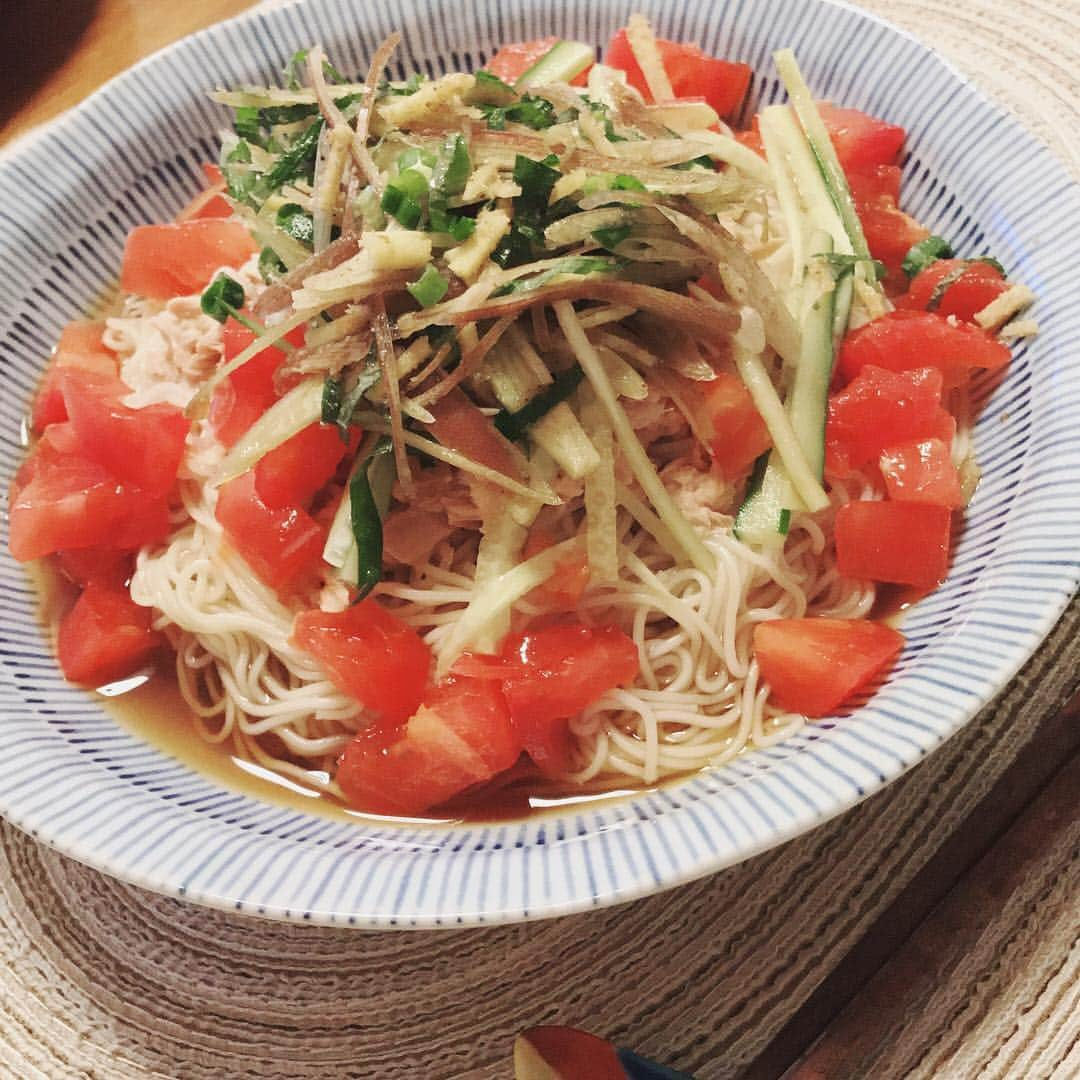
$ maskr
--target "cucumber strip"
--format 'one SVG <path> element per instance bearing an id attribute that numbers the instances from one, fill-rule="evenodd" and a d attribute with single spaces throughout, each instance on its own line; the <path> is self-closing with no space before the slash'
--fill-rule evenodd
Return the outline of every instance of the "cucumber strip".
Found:
<path id="1" fill-rule="evenodd" d="M 823 477 L 825 449 L 825 426 L 828 394 L 835 354 L 834 325 L 838 304 L 838 285 L 831 270 L 823 259 L 813 259 L 807 269 L 804 290 L 808 303 L 802 326 L 802 350 L 786 405 L 794 429 L 810 469 L 819 480 Z M 832 252 L 832 239 L 826 233 L 816 233 L 810 241 L 812 255 Z"/>
<path id="2" fill-rule="evenodd" d="M 767 451 L 758 458 L 748 484 L 747 493 L 735 519 L 734 534 L 742 542 L 761 548 L 778 547 L 783 543 L 789 528 L 793 490 L 782 461 L 776 451 Z"/>
<path id="3" fill-rule="evenodd" d="M 842 288 L 847 285 L 845 304 L 849 304 L 851 279 L 847 273 L 838 284 L 826 260 L 812 257 L 832 252 L 832 238 L 825 232 L 815 232 L 810 239 L 811 262 L 807 269 L 803 289 L 807 307 L 802 326 L 802 348 L 785 407 L 807 466 L 819 482 L 823 478 L 825 449 L 825 425 L 828 393 L 835 353 L 834 327 Z M 780 454 L 774 451 L 759 458 L 745 498 L 736 518 L 735 533 L 740 540 L 761 547 L 777 546 L 787 534 L 791 512 L 806 507 L 795 488 L 789 470 Z"/>
<path id="4" fill-rule="evenodd" d="M 734 356 L 736 367 L 772 437 L 775 449 L 784 464 L 795 491 L 811 511 L 822 510 L 830 504 L 829 499 L 807 461 L 790 419 L 758 354 L 743 347 L 736 341 L 734 349 Z"/>
<path id="5" fill-rule="evenodd" d="M 307 379 L 295 387 L 260 416 L 229 452 L 219 466 L 213 481 L 214 486 L 219 486 L 249 470 L 266 454 L 322 417 L 324 381 L 321 375 Z"/>
<path id="6" fill-rule="evenodd" d="M 870 253 L 846 178 L 825 125 L 819 113 L 791 49 L 782 49 L 774 54 L 774 60 L 815 158 L 829 194 L 851 243 L 853 251 L 860 259 L 870 260 Z M 865 265 L 855 270 L 865 280 L 876 282 L 872 274 L 867 273 Z"/>
<path id="7" fill-rule="evenodd" d="M 560 40 L 518 78 L 514 85 L 514 89 L 520 92 L 533 86 L 557 82 L 568 82 L 593 64 L 595 57 L 592 47 L 581 42 Z"/>

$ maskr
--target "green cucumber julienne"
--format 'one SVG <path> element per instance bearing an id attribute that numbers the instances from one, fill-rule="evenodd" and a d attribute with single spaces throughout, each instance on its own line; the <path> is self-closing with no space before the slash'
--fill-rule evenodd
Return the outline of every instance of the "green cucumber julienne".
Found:
<path id="1" fill-rule="evenodd" d="M 563 81 L 568 82 L 592 65 L 595 57 L 594 50 L 590 46 L 580 42 L 559 40 L 515 81 L 514 88 L 519 91 L 535 85 Z"/>

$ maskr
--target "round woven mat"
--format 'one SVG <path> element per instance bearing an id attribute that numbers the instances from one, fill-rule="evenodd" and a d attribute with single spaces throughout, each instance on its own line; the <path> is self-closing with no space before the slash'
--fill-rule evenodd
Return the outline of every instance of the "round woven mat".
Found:
<path id="1" fill-rule="evenodd" d="M 511 1038 L 524 1027 L 553 1022 L 586 1027 L 708 1079 L 738 1076 L 1009 766 L 1037 725 L 1073 689 L 1080 666 L 1080 604 L 1074 602 L 1042 650 L 994 705 L 900 781 L 854 810 L 794 842 L 714 877 L 634 904 L 541 924 L 454 932 L 373 933 L 267 923 L 185 905 L 105 878 L 0 823 L 0 1069 L 4 1076 L 62 1078 L 373 1077 L 381 1080 L 509 1076 Z M 984 934 L 985 946 L 964 975 L 963 1008 L 926 1010 L 883 1047 L 875 1076 L 1045 1076 L 1056 1069 L 1080 1036 L 1075 907 L 1077 837 L 1063 835 L 1041 878 L 1028 884 Z M 874 1 L 865 5 L 931 42 L 1054 148 L 1076 176 L 1080 174 L 1080 9 L 1075 0 Z"/>

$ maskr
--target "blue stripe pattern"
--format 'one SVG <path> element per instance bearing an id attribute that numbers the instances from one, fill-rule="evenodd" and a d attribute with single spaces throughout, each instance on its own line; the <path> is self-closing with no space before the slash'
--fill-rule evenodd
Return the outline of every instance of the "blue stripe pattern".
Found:
<path id="1" fill-rule="evenodd" d="M 980 377 L 975 392 L 984 409 L 974 441 L 985 476 L 958 540 L 950 580 L 908 616 L 908 646 L 892 679 L 869 701 L 771 748 L 660 791 L 515 823 L 438 827 L 348 823 L 306 815 L 226 790 L 117 728 L 87 695 L 63 683 L 34 616 L 34 599 L 22 570 L 7 557 L 6 520 L 0 528 L 0 754 L 0 810 L 16 825 L 82 861 L 134 883 L 199 902 L 275 917 L 370 927 L 444 926 L 541 918 L 631 898 L 693 879 L 793 837 L 884 786 L 959 728 L 1009 680 L 1053 625 L 1076 588 L 1080 569 L 1080 379 L 1074 359 L 1080 344 L 1080 318 L 1069 280 L 1080 260 L 1073 223 L 1080 219 L 1079 189 L 1049 153 L 921 43 L 866 14 L 827 0 L 693 0 L 680 4 L 631 0 L 413 0 L 393 7 L 352 0 L 313 0 L 274 11 L 250 14 L 183 41 L 119 77 L 37 139 L 0 159 L 0 246 L 11 284 L 0 322 L 8 391 L 0 402 L 0 479 L 6 489 L 21 452 L 21 424 L 35 385 L 63 323 L 92 309 L 114 276 L 127 232 L 138 223 L 167 220 L 200 188 L 200 163 L 215 156 L 214 131 L 227 117 L 204 96 L 210 87 L 271 80 L 297 48 L 321 40 L 340 67 L 361 74 L 379 41 L 396 28 L 405 34 L 392 74 L 479 67 L 502 42 L 556 34 L 602 44 L 633 10 L 644 9 L 665 37 L 698 41 L 707 52 L 749 62 L 756 72 L 744 117 L 782 96 L 768 57 L 775 48 L 792 45 L 816 94 L 899 123 L 910 132 L 903 168 L 906 208 L 969 254 L 991 253 L 1037 292 L 1041 336 L 1020 346 L 1005 378 Z"/>

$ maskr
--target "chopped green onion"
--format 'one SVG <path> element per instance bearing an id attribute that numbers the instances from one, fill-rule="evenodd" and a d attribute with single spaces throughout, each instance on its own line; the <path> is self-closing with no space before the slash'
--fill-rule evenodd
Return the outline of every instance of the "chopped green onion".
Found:
<path id="1" fill-rule="evenodd" d="M 380 204 L 381 209 L 396 218 L 400 224 L 409 229 L 414 228 L 419 222 L 423 213 L 422 201 L 428 192 L 429 181 L 425 175 L 416 169 L 410 168 L 400 173 L 386 185 Z"/>
<path id="2" fill-rule="evenodd" d="M 419 279 L 406 285 L 406 289 L 422 307 L 427 307 L 438 303 L 445 295 L 449 287 L 448 281 L 435 268 L 432 264 L 428 264 Z"/>
<path id="3" fill-rule="evenodd" d="M 250 142 L 258 143 L 262 140 L 259 110 L 254 107 L 239 107 L 235 110 L 234 123 L 234 130 L 239 137 Z"/>
<path id="4" fill-rule="evenodd" d="M 409 146 L 398 158 L 396 163 L 399 174 L 419 164 L 432 168 L 436 165 L 437 159 L 436 155 L 427 150 Z"/>
<path id="5" fill-rule="evenodd" d="M 447 137 L 437 161 L 433 163 L 432 186 L 448 197 L 459 195 L 464 189 L 473 168 L 465 139 L 459 134 L 454 134 Z"/>
<path id="6" fill-rule="evenodd" d="M 591 236 L 607 250 L 613 250 L 631 234 L 631 227 L 626 224 L 593 230 Z"/>
<path id="7" fill-rule="evenodd" d="M 275 191 L 286 183 L 296 179 L 306 169 L 313 164 L 323 126 L 323 120 L 319 118 L 306 128 L 294 141 L 265 175 L 264 182 L 268 191 Z"/>
<path id="8" fill-rule="evenodd" d="M 321 419 L 323 423 L 336 425 L 344 443 L 349 441 L 349 429 L 355 409 L 364 395 L 381 380 L 381 368 L 372 349 L 362 365 L 351 374 L 337 377 L 326 376 L 323 387 Z"/>
<path id="9" fill-rule="evenodd" d="M 232 277 L 224 273 L 219 273 L 201 295 L 200 306 L 203 312 L 220 323 L 224 323 L 230 316 L 235 316 L 244 305 L 245 295 L 243 286 Z"/>
<path id="10" fill-rule="evenodd" d="M 517 154 L 513 170 L 513 181 L 521 187 L 521 195 L 514 198 L 515 220 L 522 214 L 534 219 L 540 219 L 547 207 L 552 189 L 561 176 L 561 172 L 552 166 L 558 165 L 558 159 L 553 153 L 538 161 Z"/>
<path id="11" fill-rule="evenodd" d="M 383 542 L 382 519 L 377 499 L 377 491 L 389 491 L 386 482 L 378 483 L 379 463 L 385 459 L 393 468 L 393 442 L 388 436 L 381 436 L 366 459 L 358 467 L 349 486 L 351 525 L 357 548 L 357 594 L 354 603 L 364 599 L 381 579 Z"/>
<path id="12" fill-rule="evenodd" d="M 420 72 L 416 72 L 404 83 L 396 85 L 385 79 L 378 83 L 377 90 L 380 95 L 405 96 L 410 96 L 418 91 L 422 84 L 426 81 L 426 77 Z"/>
<path id="13" fill-rule="evenodd" d="M 475 103 L 483 105 L 504 106 L 512 103 L 516 97 L 514 89 L 489 71 L 481 69 L 474 73 L 475 83 L 471 98 Z"/>
<path id="14" fill-rule="evenodd" d="M 314 227 L 312 216 L 304 211 L 300 205 L 295 203 L 289 203 L 280 207 L 276 216 L 276 223 L 278 227 L 299 242 L 309 247 L 313 245 Z"/>
<path id="15" fill-rule="evenodd" d="M 294 53 L 283 70 L 283 74 L 287 80 L 289 89 L 298 90 L 302 85 L 301 79 L 297 75 L 298 69 L 302 69 L 306 65 L 309 49 L 302 49 Z M 326 77 L 330 82 L 342 83 L 349 81 L 333 65 L 329 60 L 324 59 L 322 66 L 323 71 Z"/>
<path id="16" fill-rule="evenodd" d="M 270 247 L 264 247 L 260 253 L 257 267 L 265 283 L 271 283 L 287 272 L 287 268 L 275 251 Z"/>
<path id="17" fill-rule="evenodd" d="M 542 130 L 552 126 L 557 122 L 556 111 L 551 102 L 546 99 L 526 94 L 517 101 L 501 102 L 480 101 L 479 107 L 486 119 L 489 130 L 503 130 L 507 121 L 521 124 L 535 130 Z"/>
<path id="18" fill-rule="evenodd" d="M 572 394 L 584 379 L 584 373 L 580 367 L 576 365 L 554 376 L 553 382 L 539 392 L 522 408 L 513 412 L 503 409 L 494 418 L 494 424 L 497 430 L 507 438 L 517 442 L 524 437 L 529 427 Z"/>
<path id="19" fill-rule="evenodd" d="M 625 265 L 625 260 L 598 256 L 570 256 L 560 260 L 546 270 L 531 277 L 521 278 L 500 287 L 491 294 L 496 297 L 532 291 L 548 283 L 557 277 L 568 274 L 583 276 L 598 274 L 615 273 Z"/>
<path id="20" fill-rule="evenodd" d="M 913 278 L 933 262 L 942 259 L 952 258 L 954 253 L 949 241 L 937 235 L 933 235 L 912 246 L 904 258 L 902 264 L 903 271 L 908 278 Z"/>

